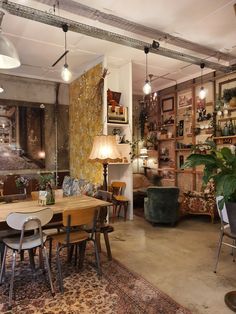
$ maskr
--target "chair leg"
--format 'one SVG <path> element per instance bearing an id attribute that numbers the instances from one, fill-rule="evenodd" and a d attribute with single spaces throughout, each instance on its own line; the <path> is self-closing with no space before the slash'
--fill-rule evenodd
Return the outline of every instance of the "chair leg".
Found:
<path id="1" fill-rule="evenodd" d="M 106 247 L 107 252 L 108 260 L 112 260 L 112 256 L 110 246 L 108 233 L 106 232 L 103 233 Z"/>
<path id="2" fill-rule="evenodd" d="M 60 259 L 60 254 L 61 246 L 60 248 L 59 244 L 57 244 L 56 253 L 56 258 L 58 273 L 58 277 L 60 289 L 61 293 L 64 293 L 63 281 L 62 276 L 61 266 Z"/>
<path id="3" fill-rule="evenodd" d="M 217 257 L 215 266 L 214 271 L 216 273 L 218 263 L 221 250 L 223 237 L 224 235 L 222 230 L 221 232 L 219 241 L 218 248 Z"/>
<path id="4" fill-rule="evenodd" d="M 233 256 L 233 262 L 235 262 L 235 249 L 233 246 L 232 250 Z M 236 240 L 233 240 L 233 245 L 236 246 Z"/>
<path id="5" fill-rule="evenodd" d="M 95 232 L 95 240 L 97 244 L 98 248 L 98 251 L 101 252 L 101 245 L 100 236 L 100 232 Z"/>
<path id="6" fill-rule="evenodd" d="M 46 265 L 46 266 L 48 273 L 49 281 L 51 289 L 51 292 L 54 297 L 55 294 L 54 287 L 53 285 L 51 271 L 50 267 L 49 260 L 46 247 L 45 246 L 44 244 L 43 249 L 44 254 Z"/>
<path id="7" fill-rule="evenodd" d="M 51 268 L 52 253 L 52 242 L 53 240 L 50 236 L 49 239 L 49 264 Z"/>
<path id="8" fill-rule="evenodd" d="M 127 201 L 124 205 L 123 203 L 124 213 L 124 221 L 126 221 L 127 217 L 128 204 Z"/>
<path id="9" fill-rule="evenodd" d="M 74 265 L 75 267 L 77 264 L 78 250 L 78 246 L 76 243 L 75 248 L 75 252 Z"/>
<path id="10" fill-rule="evenodd" d="M 83 264 L 84 260 L 86 247 L 87 241 L 82 241 L 84 242 L 79 243 L 79 257 L 78 268 L 81 269 L 83 268 Z"/>
<path id="11" fill-rule="evenodd" d="M 34 257 L 34 253 L 33 249 L 29 249 L 31 250 L 28 250 L 29 258 L 31 269 L 34 273 L 35 271 L 35 264 Z M 20 254 L 20 256 L 22 256 L 22 252 L 24 257 L 24 251 L 21 251 Z M 22 262 L 22 259 L 21 260 Z"/>
<path id="12" fill-rule="evenodd" d="M 96 241 L 92 241 L 94 242 L 95 255 L 97 266 L 97 270 L 99 277 L 102 273 L 101 272 L 100 262 L 100 258 L 97 245 Z"/>
<path id="13" fill-rule="evenodd" d="M 1 271 L 0 276 L 0 285 L 2 284 L 3 278 L 5 271 L 6 258 L 7 252 L 8 249 L 6 245 L 5 245 L 3 258 L 2 263 Z"/>
<path id="14" fill-rule="evenodd" d="M 12 271 L 10 283 L 9 298 L 8 308 L 10 309 L 12 308 L 12 304 L 13 290 L 14 278 L 15 272 L 16 256 L 16 251 L 13 251 L 12 258 Z"/>

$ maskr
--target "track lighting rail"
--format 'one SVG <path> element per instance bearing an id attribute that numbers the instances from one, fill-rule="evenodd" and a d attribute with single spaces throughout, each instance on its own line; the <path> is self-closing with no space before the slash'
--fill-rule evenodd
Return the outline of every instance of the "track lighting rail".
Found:
<path id="1" fill-rule="evenodd" d="M 144 47 L 149 47 L 151 53 L 152 53 L 179 60 L 189 63 L 194 64 L 199 66 L 203 62 L 205 63 L 205 67 L 209 68 L 226 73 L 232 72 L 236 70 L 236 65 L 228 66 L 218 63 L 206 60 L 190 55 L 169 49 L 161 47 L 153 48 L 152 44 L 136 39 L 132 38 L 112 32 L 108 31 L 92 26 L 77 22 L 72 20 L 57 16 L 53 14 L 19 4 L 11 1 L 5 0 L 0 0 L 0 6 L 9 13 L 13 15 L 40 22 L 49 25 L 60 28 L 65 24 L 67 24 L 70 31 L 77 32 L 84 35 L 108 41 L 133 48 L 138 49 L 143 51 Z"/>

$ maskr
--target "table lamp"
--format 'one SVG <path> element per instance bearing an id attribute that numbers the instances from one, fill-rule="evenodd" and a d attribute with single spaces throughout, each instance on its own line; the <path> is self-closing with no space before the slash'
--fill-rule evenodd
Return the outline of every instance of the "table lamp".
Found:
<path id="1" fill-rule="evenodd" d="M 95 161 L 99 162 L 103 164 L 103 178 L 104 176 L 103 185 L 103 189 L 107 191 L 107 169 L 108 163 L 113 162 L 119 162 L 123 161 L 118 150 L 116 141 L 116 137 L 112 135 L 97 135 L 99 136 L 95 136 L 91 153 L 90 154 L 89 159 Z"/>

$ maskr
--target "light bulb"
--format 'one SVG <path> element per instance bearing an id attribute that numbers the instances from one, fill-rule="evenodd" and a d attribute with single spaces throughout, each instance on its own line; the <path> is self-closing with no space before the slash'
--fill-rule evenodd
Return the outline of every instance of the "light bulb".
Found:
<path id="1" fill-rule="evenodd" d="M 150 82 L 147 80 L 146 79 L 144 86 L 143 87 L 143 91 L 145 95 L 147 95 L 151 93 L 151 88 L 152 90 Z"/>
<path id="2" fill-rule="evenodd" d="M 45 151 L 39 151 L 38 155 L 40 159 L 45 159 Z"/>
<path id="3" fill-rule="evenodd" d="M 3 93 L 4 92 L 4 88 L 0 85 L 0 93 Z"/>
<path id="4" fill-rule="evenodd" d="M 228 115 L 228 109 L 224 109 L 223 113 L 224 115 Z"/>
<path id="5" fill-rule="evenodd" d="M 206 89 L 205 91 L 204 87 L 201 87 L 199 94 L 199 98 L 202 100 L 205 99 L 206 95 Z"/>
<path id="6" fill-rule="evenodd" d="M 72 76 L 72 75 L 69 69 L 68 70 L 68 66 L 66 63 L 63 67 L 61 74 L 62 79 L 66 82 L 70 81 L 70 80 Z"/>
<path id="7" fill-rule="evenodd" d="M 222 111 L 218 110 L 220 111 L 217 111 L 217 115 L 220 116 L 222 115 Z"/>

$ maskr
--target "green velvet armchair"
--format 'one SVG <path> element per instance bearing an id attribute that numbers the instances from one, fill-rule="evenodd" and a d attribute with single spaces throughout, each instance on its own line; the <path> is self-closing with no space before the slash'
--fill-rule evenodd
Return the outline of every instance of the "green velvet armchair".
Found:
<path id="1" fill-rule="evenodd" d="M 179 193 L 179 187 L 158 187 L 155 186 L 147 188 L 147 197 L 144 201 L 144 209 L 145 219 L 153 223 L 170 223 L 173 227 L 179 218 L 179 205 L 178 201 Z"/>

